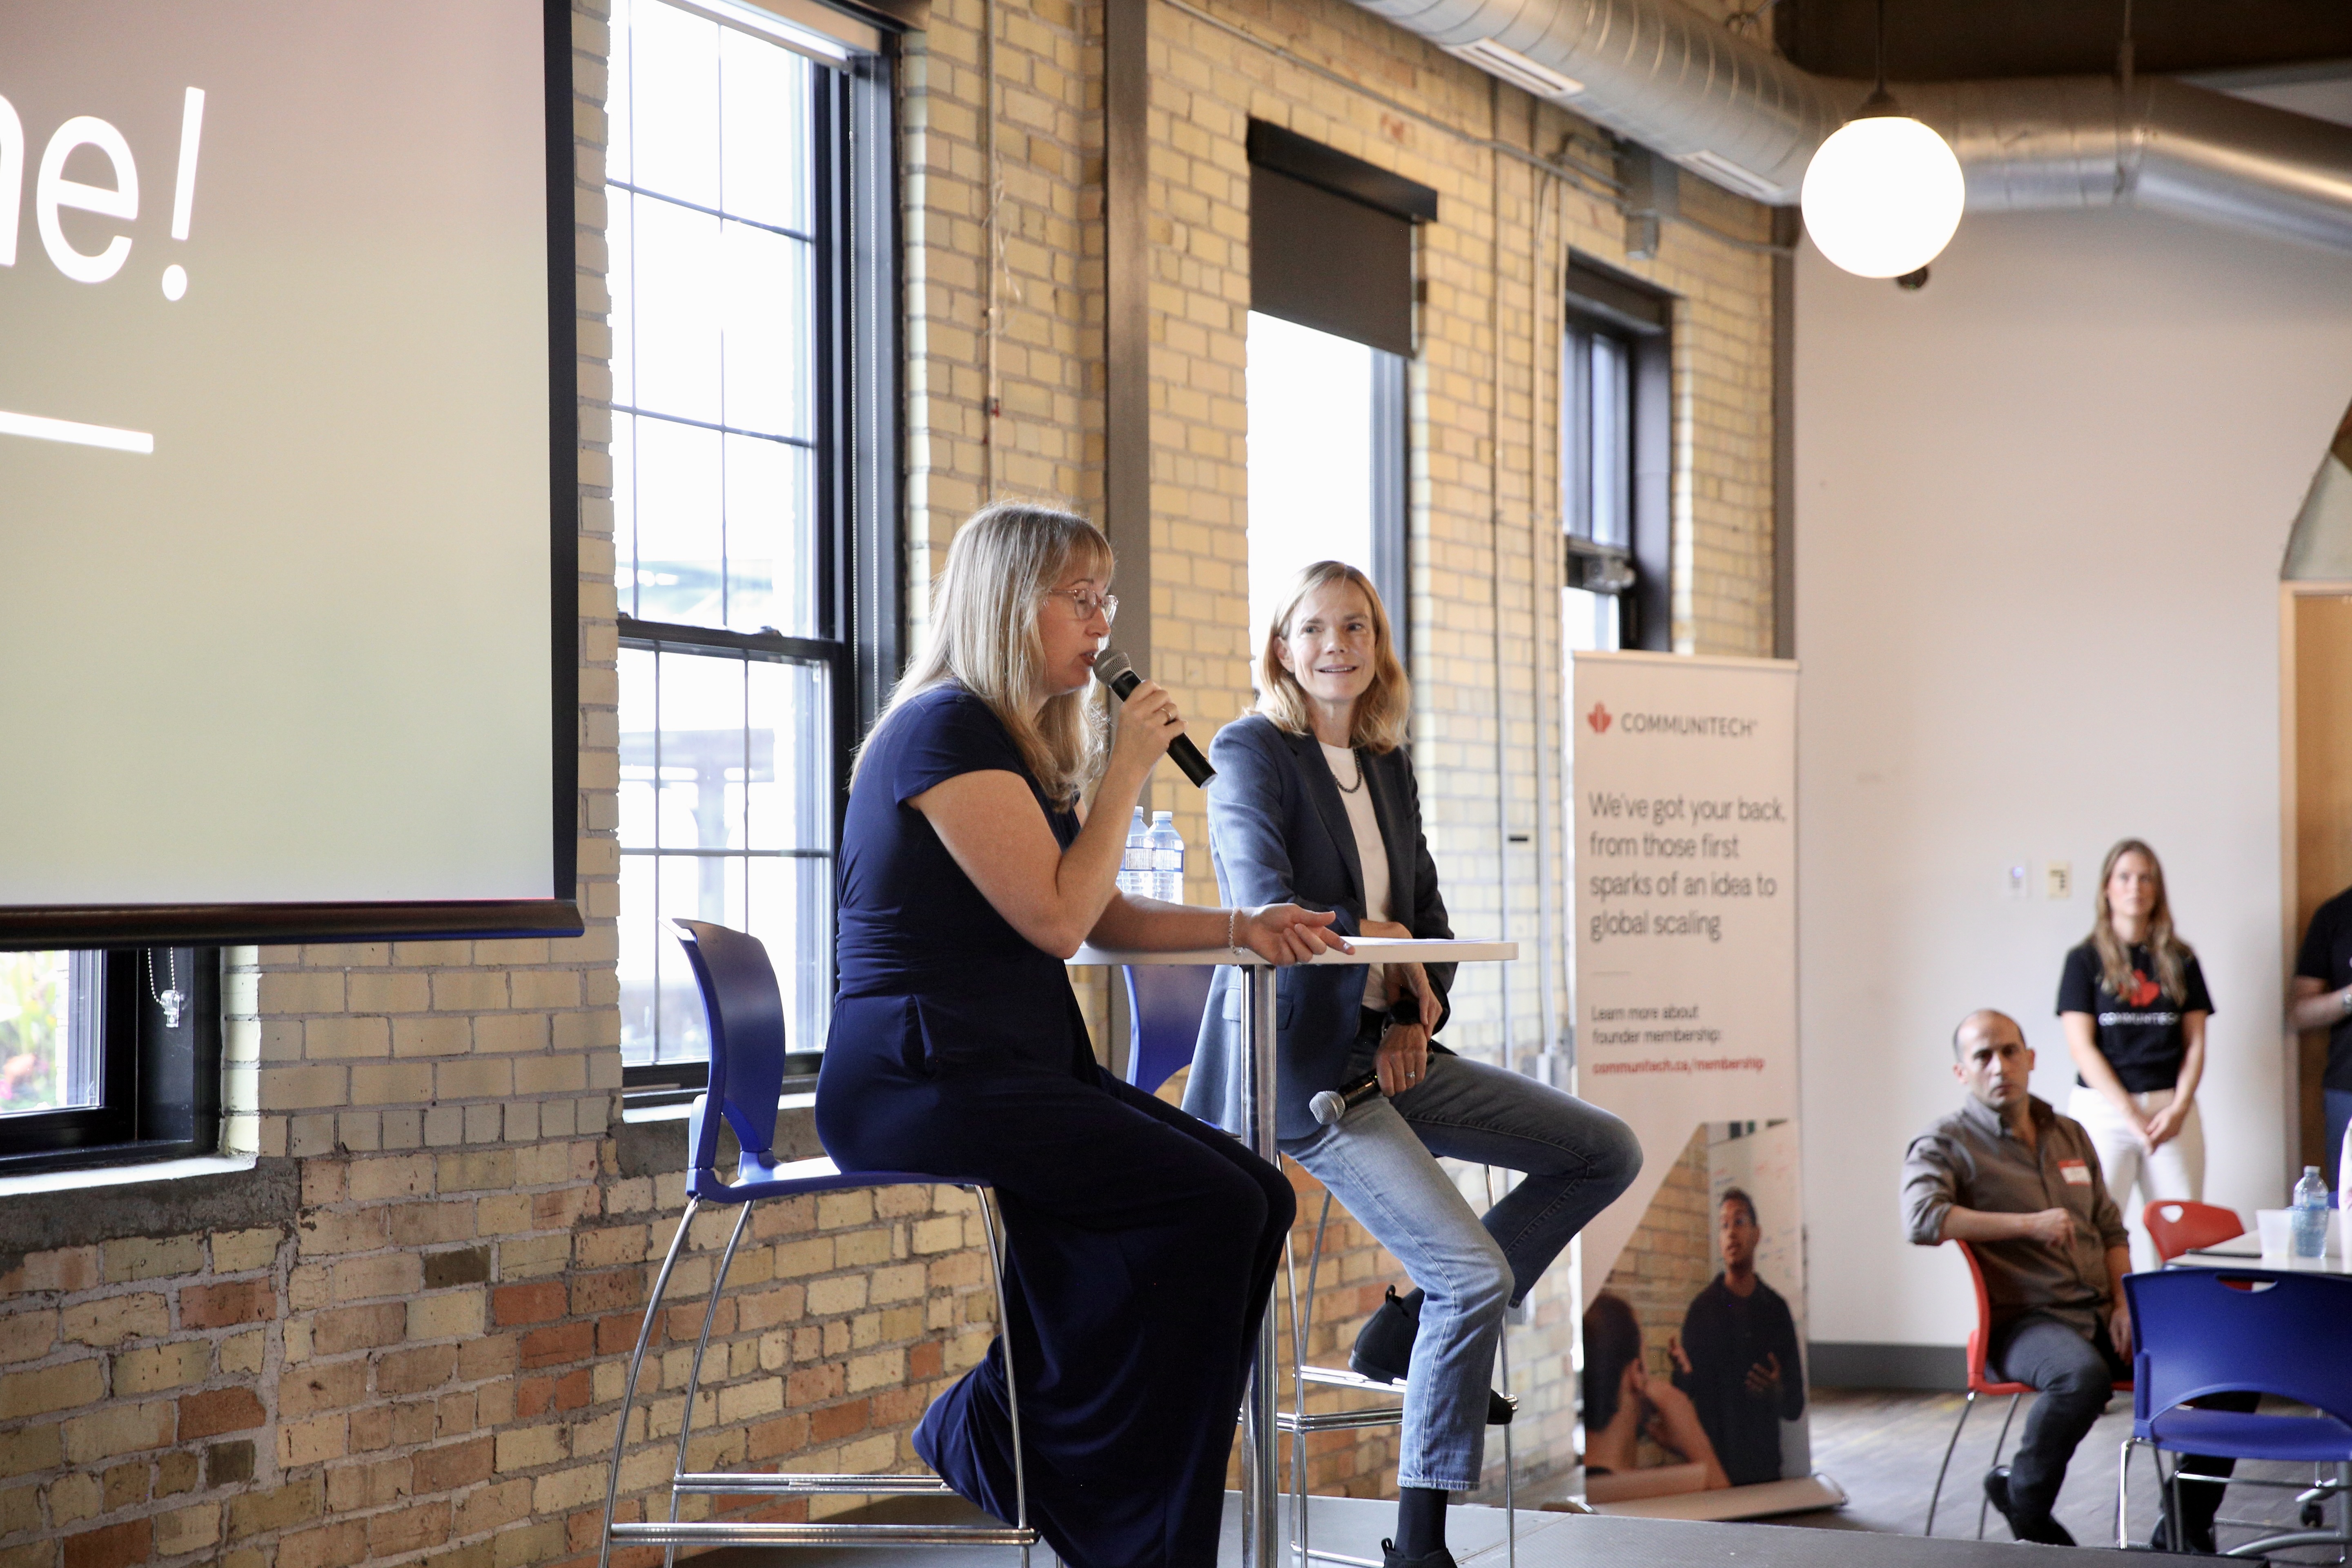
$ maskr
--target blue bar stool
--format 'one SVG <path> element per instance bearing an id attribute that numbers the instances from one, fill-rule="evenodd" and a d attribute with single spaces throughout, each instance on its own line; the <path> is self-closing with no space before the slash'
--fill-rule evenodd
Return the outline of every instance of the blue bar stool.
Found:
<path id="1" fill-rule="evenodd" d="M 1402 1426 L 1403 1383 L 1379 1384 L 1347 1369 L 1315 1366 L 1307 1361 L 1307 1337 L 1323 1242 L 1334 1201 L 1327 1188 L 1316 1226 L 1304 1294 L 1300 1290 L 1295 1257 L 1286 1237 L 1285 1271 L 1292 1309 L 1293 1405 L 1276 1414 L 1276 1429 L 1291 1436 L 1293 1538 L 1290 1548 L 1301 1566 L 1310 1561 L 1341 1563 L 1355 1568 L 1382 1568 L 1378 1562 L 1312 1549 L 1309 1539 L 1306 1440 L 1313 1433 Z M 1134 1086 L 1150 1093 L 1192 1060 L 1214 971 L 1211 965 L 1129 965 L 1122 968 L 1129 996 L 1130 1026 L 1126 1078 Z M 1328 1412 L 1307 1412 L 1305 1395 L 1311 1385 L 1380 1396 L 1396 1403 Z M 1510 1426 L 1503 1425 L 1507 1565 L 1516 1565 L 1515 1465 Z M 1507 1346 L 1502 1351 L 1504 1381 L 1508 1382 Z M 1493 1201 L 1491 1167 L 1486 1172 L 1489 1207 Z M 1516 1411 L 1517 1400 L 1506 1394 L 1506 1402 Z"/>
<path id="2" fill-rule="evenodd" d="M 1000 1330 L 1007 1319 L 1003 1286 L 1003 1243 L 986 1184 L 919 1173 L 841 1173 L 828 1158 L 781 1163 L 772 1151 L 784 1062 L 785 1035 L 780 990 L 762 943 L 749 935 L 710 923 L 673 920 L 705 1003 L 710 1040 L 709 1089 L 693 1105 L 688 1203 L 655 1284 L 628 1370 L 608 1481 L 598 1568 L 607 1568 L 614 1545 L 662 1545 L 670 1563 L 678 1545 L 1008 1546 L 1019 1547 L 1024 1568 L 1039 1533 L 1028 1524 L 1017 1394 L 1009 1340 L 1003 1346 L 1014 1464 L 1016 1518 L 1011 1526 L 677 1520 L 678 1500 L 686 1494 L 805 1498 L 816 1495 L 914 1496 L 954 1495 L 933 1475 L 857 1475 L 743 1472 L 694 1473 L 686 1469 L 694 1405 L 719 1299 L 755 1203 L 763 1199 L 898 1185 L 955 1185 L 976 1195 L 987 1237 Z M 667 1521 L 614 1522 L 626 1443 L 628 1415 L 663 1299 L 698 1210 L 704 1205 L 740 1205 L 739 1215 L 719 1266 L 693 1355 L 673 1471 Z M 722 1179 L 717 1170 L 722 1116 L 743 1151 L 734 1180 Z"/>

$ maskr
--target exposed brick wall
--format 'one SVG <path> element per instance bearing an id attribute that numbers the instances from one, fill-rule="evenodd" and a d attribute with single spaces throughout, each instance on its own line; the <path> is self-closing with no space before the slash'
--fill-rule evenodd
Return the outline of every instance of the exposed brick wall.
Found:
<path id="1" fill-rule="evenodd" d="M 299 1226 L 116 1241 L 30 1256 L 0 1281 L 10 1310 L 0 1321 L 0 1528 L 28 1540 L 0 1549 L 5 1565 L 121 1562 L 204 1555 L 237 1567 L 347 1564 L 425 1552 L 436 1563 L 550 1563 L 593 1548 L 625 1365 L 657 1264 L 684 1207 L 681 1176 L 625 1178 L 607 1166 L 610 1141 L 578 1140 L 306 1163 Z M 775 1204 L 758 1208 L 716 1321 L 689 1461 L 700 1468 L 758 1466 L 785 1455 L 810 1468 L 886 1470 L 908 1461 L 904 1435 L 940 1378 L 959 1373 L 983 1354 L 994 1320 L 971 1200 L 955 1189 L 919 1187 Z M 733 1211 L 704 1211 L 676 1273 L 632 1415 L 631 1491 L 665 1478 L 683 1415 L 686 1373 Z"/>
<path id="2" fill-rule="evenodd" d="M 575 0 L 582 494 L 581 939 L 231 950 L 226 983 L 234 1150 L 299 1162 L 300 1204 L 292 1224 L 119 1239 L 25 1257 L 0 1277 L 0 1568 L 215 1561 L 239 1568 L 425 1560 L 514 1568 L 591 1553 L 627 1350 L 683 1200 L 680 1178 L 628 1168 L 616 1133 L 616 687 L 604 238 L 604 0 Z M 1458 930 L 1519 939 L 1507 1035 L 1499 969 L 1465 971 L 1452 1044 L 1523 1055 L 1542 1038 L 1537 973 L 1564 956 L 1535 952 L 1537 876 L 1562 874 L 1504 835 L 1528 831 L 1558 784 L 1557 283 L 1566 247 L 1623 263 L 1621 219 L 1592 184 L 1559 182 L 1485 143 L 1605 167 L 1597 133 L 1338 0 L 1211 0 L 1151 9 L 1150 194 L 1154 669 L 1208 731 L 1248 702 L 1244 336 L 1248 291 L 1244 121 L 1257 114 L 1437 187 L 1442 220 L 1421 235 L 1422 351 L 1411 372 L 1415 747 L 1430 833 Z M 1100 8 L 1003 0 L 992 31 L 1000 111 L 990 173 L 982 0 L 940 0 L 902 68 L 910 604 L 919 639 L 928 584 L 952 528 L 990 495 L 1031 494 L 1092 510 L 1101 496 Z M 970 1201 L 948 1188 L 764 1211 L 719 1315 L 691 1462 L 856 1469 L 910 1464 L 906 1435 L 927 1401 L 983 1351 L 992 1313 Z M 1769 291 L 1761 210 L 1690 181 L 1656 259 L 1623 264 L 1675 293 L 1675 642 L 1700 652 L 1769 647 Z M 729 1215 L 698 1220 L 631 1427 L 625 1508 L 667 1474 L 690 1348 Z M 1562 1267 L 1513 1333 L 1522 1478 L 1570 1462 L 1571 1296 Z M 1343 1215 L 1328 1245 L 1309 1353 L 1335 1363 L 1399 1269 Z M 1375 1493 L 1393 1485 L 1392 1431 L 1318 1438 L 1310 1457 L 1317 1489 Z M 1191 897 L 1213 899 L 1199 795 L 1164 769 L 1150 804 L 1174 810 L 1192 848 Z M 990 271 L 996 271 L 997 416 L 985 375 Z M 1303 1176 L 1302 1258 L 1320 1193 Z M 1081 987 L 1099 1022 L 1103 979 Z"/>

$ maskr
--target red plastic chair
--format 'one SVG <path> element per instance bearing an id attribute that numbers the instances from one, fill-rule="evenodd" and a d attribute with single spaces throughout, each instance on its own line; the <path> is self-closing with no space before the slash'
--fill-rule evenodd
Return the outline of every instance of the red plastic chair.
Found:
<path id="1" fill-rule="evenodd" d="M 2245 1234 L 2240 1215 L 2229 1208 L 2187 1200 L 2158 1200 L 2147 1205 L 2143 1219 L 2162 1261 L 2168 1262 L 2184 1252 L 2209 1247 Z"/>
<path id="2" fill-rule="evenodd" d="M 1990 1300 L 1981 1268 L 1972 1246 L 1966 1241 L 1953 1242 L 1969 1268 L 1977 1318 L 1967 1344 L 1967 1387 L 1963 1406 L 1942 1460 L 1931 1500 L 1925 1534 L 1932 1536 L 1936 1514 L 1952 1456 L 1974 1404 L 1979 1395 L 2009 1397 L 2010 1403 L 1990 1463 L 1997 1467 L 2021 1397 L 2033 1389 L 2023 1383 L 1993 1381 L 1987 1369 L 1990 1328 Z M 1976 1538 L 1982 1541 L 1990 1502 L 1984 1499 L 1980 1504 Z M 2116 1392 L 2128 1392 L 2133 1385 L 2127 1379 L 2114 1385 Z"/>

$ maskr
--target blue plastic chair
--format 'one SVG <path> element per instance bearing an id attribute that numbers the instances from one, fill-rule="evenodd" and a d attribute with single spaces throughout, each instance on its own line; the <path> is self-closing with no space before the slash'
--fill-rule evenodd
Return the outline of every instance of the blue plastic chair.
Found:
<path id="1" fill-rule="evenodd" d="M 887 1186 L 953 1184 L 978 1199 L 990 1254 L 999 1325 L 1008 1321 L 1003 1287 L 1003 1243 L 985 1183 L 911 1171 L 843 1173 L 827 1158 L 782 1162 L 772 1149 L 787 1043 L 780 988 L 762 943 L 747 934 L 705 921 L 672 920 L 704 1000 L 710 1044 L 708 1089 L 692 1105 L 687 1205 L 656 1281 L 628 1370 L 609 1475 L 599 1568 L 606 1568 L 614 1545 L 663 1545 L 669 1562 L 680 1545 L 1017 1546 L 1025 1568 L 1038 1532 L 1026 1521 L 1025 1479 L 1011 1343 L 1003 1343 L 1013 1447 L 1016 1517 L 1012 1526 L 827 1522 L 679 1521 L 678 1498 L 694 1494 L 802 1498 L 823 1494 L 884 1496 L 953 1495 L 937 1476 L 688 1472 L 688 1449 L 702 1365 L 726 1279 L 757 1201 Z M 668 1521 L 614 1522 L 631 1405 L 662 1300 L 698 1211 L 703 1205 L 740 1205 L 739 1215 L 716 1272 L 692 1361 L 674 1466 Z M 722 1118 L 742 1151 L 733 1180 L 719 1174 Z"/>
<path id="2" fill-rule="evenodd" d="M 1150 1094 L 1192 1060 L 1215 969 L 1212 965 L 1126 965 L 1122 969 L 1129 1003 L 1130 1031 L 1126 1076 L 1127 1082 Z"/>
<path id="3" fill-rule="evenodd" d="M 1307 1327 L 1313 1314 L 1299 1305 L 1313 1300 L 1322 1246 L 1333 1201 L 1327 1188 L 1315 1231 L 1304 1297 L 1300 1294 L 1295 1260 L 1286 1237 L 1285 1268 L 1292 1307 L 1294 1407 L 1277 1412 L 1276 1426 L 1292 1438 L 1293 1554 L 1299 1562 L 1318 1561 L 1366 1568 L 1382 1568 L 1377 1562 L 1310 1548 L 1305 1468 L 1305 1438 L 1313 1433 L 1402 1425 L 1402 1404 L 1310 1414 L 1304 1404 L 1307 1387 L 1316 1384 L 1401 1400 L 1402 1384 L 1377 1384 L 1347 1369 L 1314 1366 L 1307 1363 Z M 1129 1001 L 1130 1033 L 1126 1080 L 1148 1093 L 1156 1090 L 1193 1058 L 1214 973 L 1211 965 L 1127 965 L 1122 968 Z M 1507 1563 L 1516 1564 L 1515 1458 L 1509 1425 L 1503 1426 Z"/>
<path id="4" fill-rule="evenodd" d="M 2231 1477 L 2225 1483 L 2300 1489 L 2306 1507 L 2331 1495 L 2340 1498 L 2338 1529 L 2281 1532 L 2261 1537 L 2223 1554 L 2252 1557 L 2294 1545 L 2334 1545 L 2352 1551 L 2352 1277 L 2255 1269 L 2216 1270 L 2199 1268 L 2126 1276 L 2136 1342 L 2133 1432 L 2122 1447 L 2118 1498 L 2118 1546 L 2129 1544 L 2122 1501 L 2132 1449 L 2144 1443 L 2158 1451 L 2159 1474 L 2179 1519 L 2179 1482 L 2225 1479 L 2162 1471 L 2163 1452 L 2335 1466 L 2336 1479 L 2305 1483 Z M 2317 1415 L 2299 1416 L 2193 1408 L 2187 1401 L 2230 1391 L 2271 1394 L 2313 1406 Z"/>

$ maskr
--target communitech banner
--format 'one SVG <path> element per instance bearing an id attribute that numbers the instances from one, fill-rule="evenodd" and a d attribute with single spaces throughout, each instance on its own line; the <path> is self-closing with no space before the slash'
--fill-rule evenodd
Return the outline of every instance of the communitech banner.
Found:
<path id="1" fill-rule="evenodd" d="M 1806 1505 L 1792 1493 L 1820 1489 L 1808 1476 L 1796 1068 L 1794 741 L 1796 666 L 1787 661 L 1579 652 L 1572 678 L 1573 981 L 1577 1092 L 1631 1123 L 1646 1156 L 1640 1181 L 1580 1237 L 1589 1500 L 1634 1510 L 1724 1518 Z"/>

